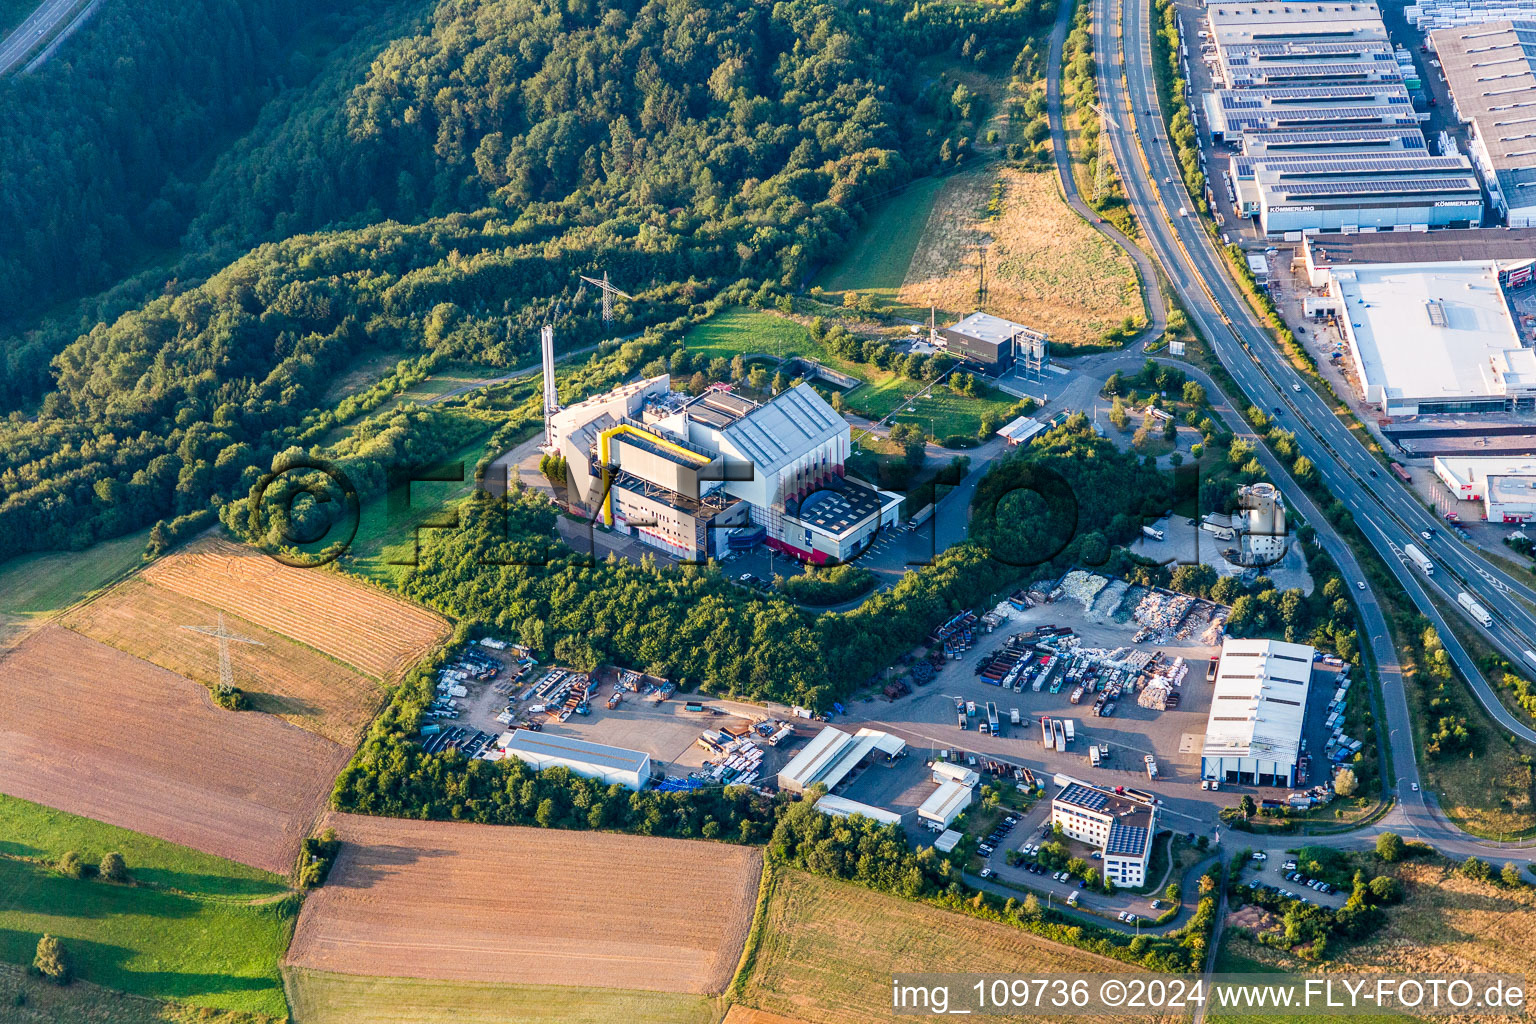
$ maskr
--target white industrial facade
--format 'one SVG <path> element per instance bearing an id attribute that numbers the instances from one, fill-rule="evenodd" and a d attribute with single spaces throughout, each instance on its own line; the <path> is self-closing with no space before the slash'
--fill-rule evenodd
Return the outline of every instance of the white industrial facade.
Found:
<path id="1" fill-rule="evenodd" d="M 902 821 L 902 814 L 872 805 L 829 794 L 820 798 L 815 805 L 817 810 L 832 817 L 863 816 L 881 824 L 900 825 Z"/>
<path id="2" fill-rule="evenodd" d="M 1315 649 L 1306 645 L 1269 640 L 1228 638 L 1222 645 L 1201 760 L 1201 777 L 1235 784 L 1290 787 L 1295 783 Z"/>
<path id="3" fill-rule="evenodd" d="M 1122 888 L 1143 885 L 1156 827 L 1156 808 L 1154 804 L 1071 779 L 1052 799 L 1052 824 L 1060 826 L 1063 834 L 1101 849 L 1105 876 Z"/>
<path id="4" fill-rule="evenodd" d="M 540 770 L 561 765 L 579 776 L 596 779 L 608 784 L 619 784 L 633 790 L 640 790 L 648 783 L 651 773 L 650 757 L 646 752 L 592 743 L 572 737 L 522 729 L 502 734 L 497 743 L 498 748 Z"/>
<path id="5" fill-rule="evenodd" d="M 1481 502 L 1482 516 L 1491 522 L 1522 523 L 1536 521 L 1536 456 L 1492 457 L 1460 456 L 1437 456 L 1433 462 L 1434 473 L 1458 500 Z"/>
<path id="6" fill-rule="evenodd" d="M 1328 295 L 1340 305 L 1339 319 L 1365 400 L 1388 415 L 1485 412 L 1530 409 L 1536 400 L 1536 353 L 1523 346 L 1494 261 L 1352 264 L 1331 267 L 1327 272 Z"/>

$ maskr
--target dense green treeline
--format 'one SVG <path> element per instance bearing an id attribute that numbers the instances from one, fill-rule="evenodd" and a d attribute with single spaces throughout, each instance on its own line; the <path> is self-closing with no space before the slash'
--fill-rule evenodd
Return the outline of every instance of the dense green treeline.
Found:
<path id="1" fill-rule="evenodd" d="M 196 180 L 214 153 L 253 122 L 260 107 L 286 83 L 301 84 L 314 64 L 297 48 L 346 30 L 347 25 L 367 16 L 374 3 L 225 0 L 144 1 L 106 4 L 41 70 L 0 79 L 0 176 L 0 305 L 0 323 L 18 326 L 40 315 L 50 304 L 102 288 L 140 261 L 175 246 L 195 210 Z M 47 384 L 47 362 L 57 349 L 46 332 L 8 341 L 0 381 L 0 409 L 36 395 Z"/>
<path id="2" fill-rule="evenodd" d="M 223 212 L 188 235 L 203 238 L 218 224 L 242 224 L 230 241 L 306 220 L 431 215 L 429 219 L 316 233 L 261 245 L 203 281 L 167 284 L 162 294 L 70 341 L 49 334 L 32 352 L 58 352 L 50 371 L 55 380 L 33 419 L 14 414 L 0 430 L 0 530 L 29 549 L 78 548 L 164 518 L 193 515 L 240 493 L 316 420 L 329 382 L 355 358 L 381 349 L 506 365 L 528 359 L 553 301 L 563 347 L 595 341 L 606 333 L 589 298 L 575 307 L 576 273 L 604 268 L 644 302 L 621 302 L 613 334 L 687 315 L 735 281 L 790 283 L 847 237 L 866 202 L 932 164 L 954 123 L 947 99 L 916 92 L 916 77 L 896 70 L 921 55 L 948 49 L 985 61 L 988 40 L 1007 39 L 1049 12 L 1034 0 L 1002 6 L 869 4 L 856 10 L 794 0 L 766 8 L 742 2 L 700 7 L 682 1 L 560 5 L 509 1 L 440 4 L 430 33 L 395 41 L 347 96 L 344 127 L 297 108 L 280 128 L 263 122 L 243 160 L 217 168 L 200 201 Z M 327 167 L 327 179 L 294 179 L 281 154 L 290 144 Z M 361 150 L 393 169 L 386 189 L 358 162 Z M 307 216 L 292 212 L 319 194 L 336 202 Z M 254 221 L 218 203 L 249 203 Z"/>

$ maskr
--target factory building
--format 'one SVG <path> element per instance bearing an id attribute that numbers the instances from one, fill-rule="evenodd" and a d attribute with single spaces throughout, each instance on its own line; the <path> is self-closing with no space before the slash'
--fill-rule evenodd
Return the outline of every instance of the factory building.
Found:
<path id="1" fill-rule="evenodd" d="M 1380 40 L 1346 40 L 1300 39 L 1287 41 L 1259 41 L 1234 43 L 1218 49 L 1219 73 L 1228 89 L 1240 89 L 1267 86 L 1294 86 L 1329 83 L 1403 82 L 1403 74 L 1392 45 Z"/>
<path id="2" fill-rule="evenodd" d="M 890 810 L 828 794 L 820 798 L 815 805 L 817 810 L 832 817 L 845 817 L 853 815 L 863 816 L 881 824 L 899 826 L 902 822 L 902 814 Z"/>
<path id="3" fill-rule="evenodd" d="M 1433 468 L 1436 475 L 1458 500 L 1481 502 L 1482 508 L 1481 517 L 1491 522 L 1512 523 L 1526 523 L 1536 521 L 1536 459 L 1529 456 L 1495 457 L 1440 456 L 1434 459 Z"/>
<path id="4" fill-rule="evenodd" d="M 1536 227 L 1512 229 L 1488 229 L 1448 230 L 1431 233 L 1376 232 L 1354 233 L 1317 233 L 1305 237 L 1302 254 L 1310 284 L 1316 288 L 1326 288 L 1333 269 L 1358 265 L 1491 261 L 1495 264 L 1500 285 L 1507 289 L 1529 286 L 1536 277 Z"/>
<path id="5" fill-rule="evenodd" d="M 1378 154 L 1427 155 L 1427 148 L 1423 135 L 1416 126 L 1340 128 L 1274 132 L 1258 131 L 1245 133 L 1242 140 L 1243 156 L 1251 158 L 1297 156 L 1321 157 Z"/>
<path id="6" fill-rule="evenodd" d="M 778 787 L 786 792 L 803 793 L 818 784 L 824 785 L 830 794 L 853 769 L 873 754 L 888 760 L 901 756 L 905 750 L 905 742 L 898 737 L 878 730 L 862 728 L 853 735 L 830 726 L 821 730 L 777 775 Z"/>
<path id="7" fill-rule="evenodd" d="M 1067 783 L 1052 799 L 1051 822 L 1071 838 L 1101 849 L 1104 875 L 1118 887 L 1135 887 L 1144 884 L 1156 825 L 1156 806 L 1149 802 L 1086 783 L 1060 777 Z"/>
<path id="8" fill-rule="evenodd" d="M 1522 22 L 1500 21 L 1479 25 L 1435 30 L 1430 37 L 1440 58 L 1458 118 L 1469 126 L 1471 156 L 1488 191 L 1490 200 L 1512 228 L 1536 226 L 1536 21 Z"/>
<path id="9" fill-rule="evenodd" d="M 1326 273 L 1327 296 L 1332 300 L 1365 401 L 1389 416 L 1536 410 L 1536 352 L 1523 345 L 1495 260 L 1455 262 L 1369 264 L 1351 263 L 1328 266 Z"/>
<path id="10" fill-rule="evenodd" d="M 939 339 L 949 353 L 968 365 L 975 367 L 990 376 L 998 376 L 1006 373 L 1018 363 L 1036 372 L 1044 368 L 1049 359 L 1049 344 L 1047 335 L 1028 327 L 982 312 L 974 312 L 960 321 L 941 330 Z"/>
<path id="11" fill-rule="evenodd" d="M 567 462 L 571 499 L 610 525 L 676 557 L 700 560 L 718 555 L 737 535 L 762 535 L 768 545 L 813 565 L 846 560 L 864 549 L 879 527 L 896 523 L 902 498 L 846 476 L 844 468 L 850 445 L 849 425 L 806 383 L 789 389 L 762 404 L 717 387 L 693 398 L 670 391 L 670 378 L 664 375 L 627 385 L 559 412 L 553 417 L 551 432 Z"/>
<path id="12" fill-rule="evenodd" d="M 1376 2 L 1271 2 L 1267 3 L 1225 2 L 1207 4 L 1212 43 L 1217 47 L 1219 59 L 1228 51 L 1260 43 L 1388 43 L 1389 38 Z"/>
<path id="13" fill-rule="evenodd" d="M 1536 21 L 1536 0 L 1420 0 L 1403 8 L 1406 20 L 1426 33 L 1439 29 L 1480 25 L 1496 21 Z"/>
<path id="14" fill-rule="evenodd" d="M 1222 644 L 1201 760 L 1201 777 L 1234 784 L 1293 787 L 1301 754 L 1301 740 L 1315 651 L 1311 646 L 1277 641 L 1228 638 Z"/>
<path id="15" fill-rule="evenodd" d="M 651 776 L 650 756 L 645 752 L 593 743 L 571 737 L 523 729 L 502 733 L 496 745 L 506 756 L 515 757 L 539 770 L 555 766 L 561 766 L 582 777 L 596 779 L 608 784 L 616 783 L 637 791 L 647 786 Z"/>
<path id="16" fill-rule="evenodd" d="M 1244 216 L 1257 216 L 1267 234 L 1291 231 L 1342 230 L 1442 227 L 1471 227 L 1482 221 L 1482 195 L 1470 162 L 1463 156 L 1432 156 L 1406 152 L 1341 155 L 1240 155 L 1233 158 L 1231 174 L 1238 209 Z"/>

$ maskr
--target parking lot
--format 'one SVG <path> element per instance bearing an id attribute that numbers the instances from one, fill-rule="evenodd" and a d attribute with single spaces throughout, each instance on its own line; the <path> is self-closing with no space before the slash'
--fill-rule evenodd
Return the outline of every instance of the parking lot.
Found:
<path id="1" fill-rule="evenodd" d="M 1218 650 L 1197 640 L 1173 639 L 1161 644 L 1131 642 L 1141 627 L 1133 619 L 1122 622 L 1083 610 L 1082 604 L 1063 600 L 1018 612 L 991 634 L 978 634 L 975 646 L 958 661 L 946 661 L 933 682 L 891 703 L 877 697 L 850 707 L 844 728 L 869 724 L 901 736 L 919 752 L 948 748 L 993 757 L 1043 773 L 1046 781 L 1057 771 L 1099 785 L 1149 787 L 1143 756 L 1151 753 L 1159 764 L 1159 778 L 1151 787 L 1165 801 L 1160 811 L 1165 827 L 1211 834 L 1219 809 L 1238 800 L 1226 791 L 1214 793 L 1200 789 L 1199 763 L 1212 689 L 1205 679 L 1206 663 Z M 1066 685 L 1058 693 L 1004 690 L 977 677 L 977 664 L 1015 633 L 1048 623 L 1073 628 L 1085 648 L 1131 648 L 1183 658 L 1190 667 L 1177 708 L 1161 711 L 1140 707 L 1131 693 L 1121 698 L 1113 718 L 1094 717 L 1090 697 L 1073 706 Z M 996 703 L 1004 721 L 1016 707 L 1022 720 L 1020 726 L 1005 725 L 997 737 L 958 727 L 955 700 Z M 1043 747 L 1038 720 L 1041 715 L 1073 719 L 1076 737 L 1065 752 Z M 1098 768 L 1090 763 L 1089 746 L 1108 747 L 1109 755 Z"/>

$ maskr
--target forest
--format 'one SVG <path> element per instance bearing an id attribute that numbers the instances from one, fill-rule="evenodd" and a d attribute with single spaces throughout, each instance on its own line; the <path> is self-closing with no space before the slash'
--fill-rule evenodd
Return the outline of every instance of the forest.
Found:
<path id="1" fill-rule="evenodd" d="M 976 64 L 1007 60 L 1023 31 L 1051 16 L 1042 2 L 829 5 L 791 0 L 768 7 L 739 1 L 703 6 L 680 0 L 549 3 L 545 0 L 445 0 L 422 31 L 405 33 L 365 60 L 380 26 L 356 30 L 320 70 L 301 60 L 313 90 L 288 88 L 256 117 L 256 125 L 210 160 L 211 144 L 142 154 L 133 189 L 108 190 L 125 213 L 58 213 L 36 244 L 59 254 L 122 219 L 130 236 L 154 206 L 164 225 L 155 239 L 182 254 L 168 272 L 121 285 L 113 302 L 143 295 L 100 321 L 60 315 L 3 340 L 11 384 L 0 405 L 14 410 L 0 429 L 0 530 L 27 549 L 76 548 L 165 519 L 197 513 L 234 498 L 329 405 L 328 383 L 357 357 L 383 351 L 513 366 L 533 354 L 538 325 L 553 317 L 565 348 L 672 320 L 742 280 L 761 290 L 792 287 L 837 249 L 880 195 L 916 176 L 943 170 L 944 142 L 975 129 L 953 109 L 946 90 L 904 71 L 923 56 L 948 53 Z M 284 37 L 257 24 L 229 32 L 252 53 L 245 88 L 195 79 L 171 53 L 156 63 L 175 69 L 141 99 L 166 108 L 125 107 L 127 119 L 167 120 L 179 88 L 204 100 L 204 136 L 239 123 L 285 76 L 258 60 Z M 641 300 L 620 301 L 615 325 L 602 325 L 589 298 L 577 304 L 576 274 L 603 269 Z M 1 289 L 60 298 L 128 268 L 103 265 L 42 281 L 12 272 Z M 124 148 L 149 145 L 152 133 L 123 138 L 104 129 L 96 139 L 63 134 L 76 160 L 122 161 Z M 9 86 L 43 105 L 68 93 L 85 56 Z M 48 204 L 51 184 L 8 178 L 12 217 Z M 194 156 L 213 165 L 195 189 L 176 177 L 171 214 L 156 204 L 179 166 Z M 261 4 L 203 0 L 227 28 Z M 43 138 L 14 138 L 11 145 L 44 166 Z M 133 248 L 109 232 L 99 249 L 128 262 Z M 270 15 L 289 28 L 304 20 L 282 3 Z M 209 271 L 208 259 L 255 245 Z M 39 247 L 27 267 L 55 266 Z M 159 25 L 158 36 L 182 36 L 180 23 Z M 95 32 L 79 49 L 102 49 Z"/>

